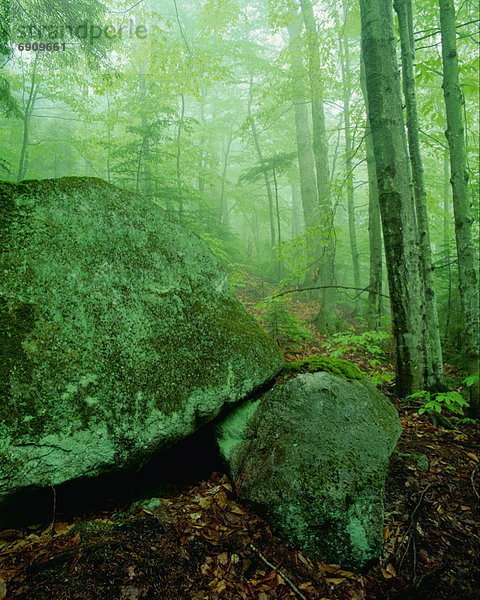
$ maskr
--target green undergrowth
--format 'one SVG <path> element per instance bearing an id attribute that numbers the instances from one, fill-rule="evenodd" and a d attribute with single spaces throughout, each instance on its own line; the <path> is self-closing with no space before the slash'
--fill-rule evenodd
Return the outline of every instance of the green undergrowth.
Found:
<path id="1" fill-rule="evenodd" d="M 88 543 L 91 539 L 104 536 L 108 536 L 113 530 L 115 524 L 111 523 L 98 521 L 83 521 L 76 524 L 69 532 L 71 536 L 79 535 L 82 543 Z"/>
<path id="2" fill-rule="evenodd" d="M 286 376 L 292 376 L 299 373 L 307 373 L 326 372 L 352 380 L 364 380 L 365 376 L 358 366 L 345 360 L 322 355 L 316 355 L 297 362 L 287 363 L 281 373 Z"/>

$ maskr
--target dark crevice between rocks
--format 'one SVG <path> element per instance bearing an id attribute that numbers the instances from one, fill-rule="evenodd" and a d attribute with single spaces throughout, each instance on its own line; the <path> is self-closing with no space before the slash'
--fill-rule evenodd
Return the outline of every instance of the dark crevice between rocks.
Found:
<path id="1" fill-rule="evenodd" d="M 243 403 L 257 399 L 271 389 L 276 383 L 284 383 L 298 373 L 286 365 L 276 377 L 262 385 L 242 401 L 233 405 L 226 405 L 221 413 L 212 421 L 204 425 L 191 435 L 168 448 L 155 453 L 143 464 L 136 468 L 105 474 L 90 478 L 79 478 L 52 487 L 28 489 L 12 497 L 0 506 L 0 528 L 16 527 L 37 523 L 56 521 L 65 521 L 74 518 L 87 518 L 102 511 L 123 510 L 133 502 L 154 497 L 169 496 L 188 486 L 209 478 L 213 472 L 226 472 L 225 464 L 220 456 L 214 435 L 215 425 L 229 412 Z M 320 370 L 328 370 L 323 366 Z"/>
<path id="2" fill-rule="evenodd" d="M 213 472 L 225 472 L 226 468 L 220 455 L 214 436 L 215 426 L 227 413 L 241 403 L 225 406 L 221 414 L 189 436 L 170 447 L 154 454 L 143 464 L 135 468 L 110 473 L 88 478 L 75 479 L 52 487 L 28 489 L 11 497 L 0 506 L 0 529 L 25 526 L 30 524 L 49 523 L 54 519 L 58 521 L 67 521 L 78 518 L 88 518 L 104 511 L 124 510 L 133 502 L 150 498 L 170 496 L 187 487 L 209 478 Z M 273 387 L 275 380 L 271 380 L 250 394 L 243 402 L 257 398 Z"/>
<path id="3" fill-rule="evenodd" d="M 90 478 L 80 478 L 51 487 L 27 490 L 12 497 L 0 507 L 0 528 L 17 527 L 35 523 L 49 522 L 53 520 L 53 512 L 55 503 L 55 521 L 65 521 L 74 518 L 87 518 L 102 511 L 122 510 L 135 501 L 160 496 L 168 496 L 188 485 L 208 478 L 212 472 L 221 471 L 223 467 L 212 432 L 212 423 L 166 450 L 156 453 L 144 464 L 136 469 L 105 474 Z"/>

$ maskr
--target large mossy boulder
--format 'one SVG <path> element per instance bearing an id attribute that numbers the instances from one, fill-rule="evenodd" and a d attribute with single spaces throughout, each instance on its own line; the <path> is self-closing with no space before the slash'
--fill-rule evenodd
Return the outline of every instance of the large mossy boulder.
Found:
<path id="1" fill-rule="evenodd" d="M 365 380 L 350 380 L 325 372 L 302 374 L 276 385 L 258 398 L 249 400 L 239 405 L 217 425 L 217 441 L 241 497 L 251 503 L 269 520 L 276 531 L 298 547 L 326 561 L 358 569 L 380 554 L 382 542 L 384 484 L 389 460 L 401 431 L 398 415 L 392 404 Z"/>
<path id="2" fill-rule="evenodd" d="M 226 403 L 235 403 L 272 378 L 284 364 L 278 348 L 230 293 L 227 278 L 204 243 L 152 202 L 93 178 L 67 178 L 55 180 L 28 181 L 18 184 L 0 183 L 0 231 L 2 242 L 0 257 L 0 501 L 25 488 L 58 484 L 70 479 L 94 475 L 140 463 L 152 453 L 175 442 L 215 417 Z"/>

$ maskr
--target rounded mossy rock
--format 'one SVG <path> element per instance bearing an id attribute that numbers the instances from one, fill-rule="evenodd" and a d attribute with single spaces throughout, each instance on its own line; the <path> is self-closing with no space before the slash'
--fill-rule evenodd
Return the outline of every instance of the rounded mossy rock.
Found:
<path id="1" fill-rule="evenodd" d="M 216 427 L 217 442 L 241 497 L 252 505 L 269 520 L 275 530 L 292 544 L 328 562 L 356 569 L 363 568 L 370 560 L 379 556 L 382 547 L 383 505 L 384 486 L 390 456 L 402 431 L 395 407 L 368 382 L 341 378 L 326 372 L 302 374 L 276 385 L 258 398 L 249 400 L 235 407 Z"/>
<path id="2" fill-rule="evenodd" d="M 28 181 L 17 184 L 0 182 L 0 232 L 3 246 L 0 255 L 0 462 L 0 500 L 25 488 L 55 485 L 73 478 L 92 476 L 140 463 L 153 453 L 188 435 L 218 415 L 225 404 L 237 402 L 275 376 L 284 365 L 279 349 L 230 292 L 227 279 L 204 242 L 149 200 L 93 178 L 65 178 L 56 180 Z"/>

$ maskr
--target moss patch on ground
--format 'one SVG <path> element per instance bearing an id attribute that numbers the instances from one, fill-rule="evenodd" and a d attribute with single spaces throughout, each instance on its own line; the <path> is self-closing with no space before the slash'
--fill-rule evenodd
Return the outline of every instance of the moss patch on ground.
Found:
<path id="1" fill-rule="evenodd" d="M 109 535 L 113 530 L 114 525 L 110 522 L 98 521 L 83 521 L 76 524 L 70 531 L 71 536 L 79 535 L 82 543 L 87 543 L 94 538 Z"/>

